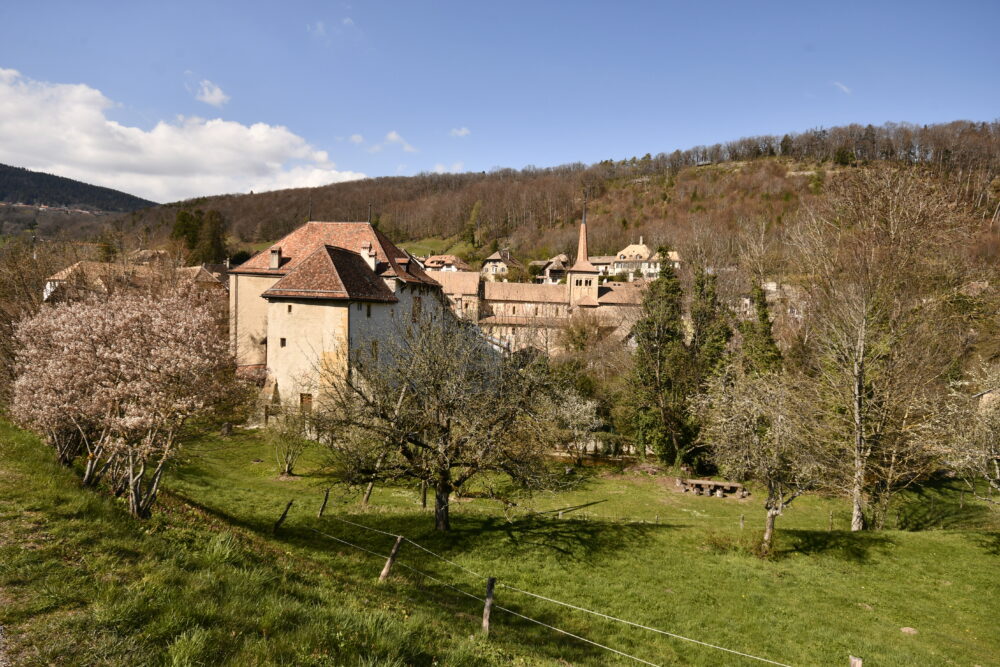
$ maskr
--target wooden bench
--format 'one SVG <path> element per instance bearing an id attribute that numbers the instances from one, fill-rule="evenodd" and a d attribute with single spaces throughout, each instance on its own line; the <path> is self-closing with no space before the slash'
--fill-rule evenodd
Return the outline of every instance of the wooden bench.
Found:
<path id="1" fill-rule="evenodd" d="M 691 492 L 697 495 L 715 496 L 721 498 L 726 496 L 726 494 L 735 494 L 738 498 L 743 498 L 749 495 L 749 493 L 742 484 L 732 482 L 698 479 L 684 479 L 678 478 L 678 483 L 684 492 Z"/>

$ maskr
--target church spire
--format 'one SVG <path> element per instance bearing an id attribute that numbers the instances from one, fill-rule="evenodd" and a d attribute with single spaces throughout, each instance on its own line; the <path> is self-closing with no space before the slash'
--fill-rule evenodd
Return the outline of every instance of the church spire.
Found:
<path id="1" fill-rule="evenodd" d="M 587 198 L 585 193 L 582 220 L 580 228 L 578 244 L 578 250 L 575 264 L 569 270 L 572 272 L 589 272 L 598 273 L 597 269 L 590 263 L 589 258 L 587 229 L 586 218 L 586 212 Z"/>

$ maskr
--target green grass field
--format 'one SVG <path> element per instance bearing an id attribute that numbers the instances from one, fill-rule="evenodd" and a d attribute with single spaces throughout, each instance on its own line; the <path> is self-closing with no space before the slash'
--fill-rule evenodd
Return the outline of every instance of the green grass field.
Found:
<path id="1" fill-rule="evenodd" d="M 343 523 L 337 517 L 405 536 L 479 575 L 498 577 L 496 604 L 656 664 L 749 665 L 765 663 L 574 611 L 504 588 L 503 584 L 788 665 L 847 664 L 848 655 L 863 656 L 866 665 L 998 665 L 1000 638 L 995 628 L 1000 538 L 998 515 L 945 484 L 902 498 L 889 523 L 907 529 L 851 535 L 846 504 L 836 499 L 804 497 L 779 519 L 776 556 L 767 562 L 748 554 L 764 517 L 760 501 L 693 497 L 679 493 L 663 478 L 605 468 L 588 470 L 577 489 L 528 499 L 507 515 L 487 499 L 461 498 L 452 504 L 454 532 L 437 535 L 414 487 L 377 488 L 367 511 L 358 506 L 359 493 L 334 485 L 324 519 L 315 517 L 327 482 L 321 475 L 321 452 L 312 452 L 299 463 L 301 476 L 278 480 L 272 455 L 252 432 L 194 442 L 170 477 L 157 516 L 143 524 L 128 519 L 117 502 L 79 488 L 73 472 L 59 468 L 33 436 L 0 426 L 0 619 L 14 664 L 466 664 L 587 665 L 637 663 L 496 609 L 491 637 L 480 637 L 481 603 L 442 584 L 482 597 L 485 581 L 404 541 L 394 573 L 384 585 L 375 584 L 383 560 L 335 541 L 332 536 L 386 555 L 395 539 Z M 289 499 L 295 502 L 277 537 L 270 529 Z"/>

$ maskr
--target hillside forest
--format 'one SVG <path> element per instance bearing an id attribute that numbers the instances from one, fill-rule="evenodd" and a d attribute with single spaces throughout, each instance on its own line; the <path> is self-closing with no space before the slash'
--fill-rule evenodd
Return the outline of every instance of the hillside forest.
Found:
<path id="1" fill-rule="evenodd" d="M 817 205 L 831 179 L 858 166 L 877 164 L 917 170 L 994 227 L 1000 216 L 1000 123 L 956 122 L 918 127 L 910 124 L 851 125 L 778 136 L 762 136 L 621 160 L 606 160 L 593 165 L 569 164 L 551 168 L 495 169 L 485 173 L 423 174 L 411 177 L 382 177 L 315 188 L 207 197 L 139 210 L 116 218 L 114 226 L 126 245 L 168 237 L 179 210 L 218 210 L 226 221 L 233 248 L 254 249 L 291 231 L 305 220 L 365 220 L 370 216 L 396 243 L 432 238 L 448 239 L 447 247 L 475 262 L 499 246 L 509 247 L 522 259 L 545 258 L 561 252 L 573 253 L 585 190 L 589 192 L 588 218 L 592 254 L 610 254 L 642 236 L 647 244 L 683 247 L 699 238 L 732 239 L 738 227 L 748 221 L 762 222 L 776 234 L 800 207 Z M 983 238 L 983 250 L 989 252 L 994 243 L 991 236 Z"/>

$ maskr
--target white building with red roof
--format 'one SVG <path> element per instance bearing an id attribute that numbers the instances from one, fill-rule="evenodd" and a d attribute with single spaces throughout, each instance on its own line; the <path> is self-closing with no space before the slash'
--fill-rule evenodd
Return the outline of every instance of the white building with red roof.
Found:
<path id="1" fill-rule="evenodd" d="M 401 327 L 416 321 L 424 310 L 442 307 L 441 286 L 429 276 L 410 255 L 397 247 L 368 222 L 312 222 L 305 224 L 230 271 L 230 335 L 241 369 L 266 369 L 265 395 L 272 403 L 308 409 L 327 381 L 346 373 L 351 355 L 363 350 L 378 354 L 379 342 L 398 333 Z"/>

